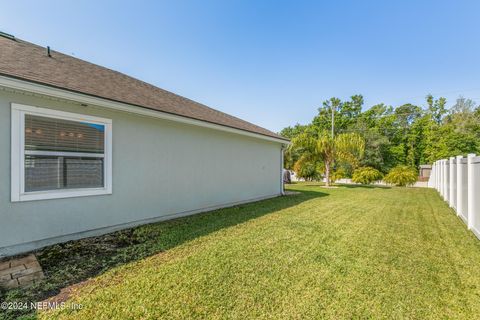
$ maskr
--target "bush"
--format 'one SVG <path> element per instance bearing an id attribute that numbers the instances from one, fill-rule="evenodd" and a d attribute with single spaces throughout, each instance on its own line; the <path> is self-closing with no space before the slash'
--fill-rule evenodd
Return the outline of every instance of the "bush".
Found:
<path id="1" fill-rule="evenodd" d="M 294 165 L 294 170 L 298 178 L 302 178 L 306 181 L 310 181 L 317 180 L 321 177 L 318 171 L 318 164 L 314 162 L 309 161 L 304 158 L 300 158 Z"/>
<path id="2" fill-rule="evenodd" d="M 398 166 L 392 169 L 391 169 L 389 173 L 385 176 L 384 181 L 389 184 L 392 184 L 398 186 L 408 186 L 413 185 L 417 181 L 418 177 L 417 172 L 414 168 L 406 166 Z"/>
<path id="3" fill-rule="evenodd" d="M 335 183 L 336 181 L 346 177 L 346 172 L 344 168 L 339 168 L 335 170 L 330 174 L 330 181 L 331 183 Z"/>
<path id="4" fill-rule="evenodd" d="M 376 181 L 382 179 L 383 175 L 381 172 L 374 168 L 370 167 L 362 167 L 357 169 L 353 172 L 352 179 L 353 182 L 363 184 L 371 184 Z"/>

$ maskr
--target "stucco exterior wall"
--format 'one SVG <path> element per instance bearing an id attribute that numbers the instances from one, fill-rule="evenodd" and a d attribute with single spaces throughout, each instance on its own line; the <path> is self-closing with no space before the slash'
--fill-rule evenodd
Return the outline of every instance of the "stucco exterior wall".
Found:
<path id="1" fill-rule="evenodd" d="M 274 196 L 281 194 L 281 144 L 221 131 L 126 113 L 34 96 L 0 90 L 0 257 L 34 249 L 49 244 L 103 233 L 142 223 L 157 221 L 207 210 Z M 10 166 L 11 102 L 113 119 L 113 195 L 108 195 L 11 203 L 10 198 Z"/>

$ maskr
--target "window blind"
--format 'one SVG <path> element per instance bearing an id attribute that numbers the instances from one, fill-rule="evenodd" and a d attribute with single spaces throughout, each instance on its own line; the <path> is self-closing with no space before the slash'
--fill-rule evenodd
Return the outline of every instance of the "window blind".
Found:
<path id="1" fill-rule="evenodd" d="M 66 189 L 99 188 L 104 187 L 105 126 L 97 124 L 59 119 L 26 114 L 25 119 L 25 192 Z"/>
<path id="2" fill-rule="evenodd" d="M 50 118 L 40 116 L 25 114 L 25 150 L 59 151 L 70 152 L 97 153 L 104 153 L 104 140 L 105 129 L 104 125 L 60 119 Z"/>

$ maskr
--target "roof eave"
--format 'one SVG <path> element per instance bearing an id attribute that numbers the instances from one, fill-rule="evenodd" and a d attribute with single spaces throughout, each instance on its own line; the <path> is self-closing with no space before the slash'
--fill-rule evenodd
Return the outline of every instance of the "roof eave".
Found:
<path id="1" fill-rule="evenodd" d="M 289 140 L 285 138 L 279 138 L 263 134 L 211 122 L 174 114 L 149 108 L 145 106 L 139 106 L 83 93 L 70 90 L 46 84 L 14 77 L 8 75 L 0 74 L 0 86 L 16 90 L 24 91 L 56 98 L 63 99 L 114 110 L 173 121 L 191 125 L 209 128 L 256 138 L 269 141 L 285 144 L 290 144 Z"/>

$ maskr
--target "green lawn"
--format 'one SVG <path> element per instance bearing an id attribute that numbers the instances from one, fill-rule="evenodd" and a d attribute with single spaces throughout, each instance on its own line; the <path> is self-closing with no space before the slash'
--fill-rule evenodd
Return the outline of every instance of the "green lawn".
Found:
<path id="1" fill-rule="evenodd" d="M 432 189 L 346 187 L 327 189 L 307 183 L 295 185 L 289 188 L 301 191 L 300 195 L 278 198 L 163 223 L 143 227 L 161 253 L 111 269 L 78 289 L 69 301 L 84 305 L 80 311 L 67 310 L 39 314 L 44 318 L 58 317 L 69 319 L 145 319 L 171 318 L 246 319 L 257 318 L 286 319 L 323 318 L 328 319 L 351 318 L 408 318 L 412 319 L 475 318 L 480 314 L 480 243 Z"/>

